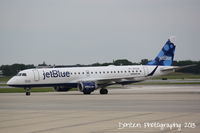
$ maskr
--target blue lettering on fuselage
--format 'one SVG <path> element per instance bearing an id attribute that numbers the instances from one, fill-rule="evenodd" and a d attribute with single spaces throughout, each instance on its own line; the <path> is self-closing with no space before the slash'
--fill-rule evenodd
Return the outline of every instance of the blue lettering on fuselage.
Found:
<path id="1" fill-rule="evenodd" d="M 67 72 L 61 72 L 58 70 L 52 70 L 47 72 L 43 71 L 43 80 L 45 80 L 47 78 L 51 78 L 64 77 L 70 77 L 70 72 L 66 71 Z"/>

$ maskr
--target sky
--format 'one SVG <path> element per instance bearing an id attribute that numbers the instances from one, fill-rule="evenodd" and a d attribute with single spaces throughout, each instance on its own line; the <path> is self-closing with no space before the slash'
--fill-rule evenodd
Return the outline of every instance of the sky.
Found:
<path id="1" fill-rule="evenodd" d="M 109 62 L 118 59 L 127 59 L 133 62 L 140 62 L 141 59 L 154 59 L 162 47 L 170 36 L 176 36 L 176 47 L 175 60 L 200 60 L 200 0 L 0 0 L 0 65 L 19 63 L 28 64 L 40 64 L 44 61 L 48 64 L 64 65 L 81 64 L 87 64 Z"/>

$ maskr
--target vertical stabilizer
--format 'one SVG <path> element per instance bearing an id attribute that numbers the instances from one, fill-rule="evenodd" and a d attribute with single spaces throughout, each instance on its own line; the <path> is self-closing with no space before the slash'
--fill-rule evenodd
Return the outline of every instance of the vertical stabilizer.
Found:
<path id="1" fill-rule="evenodd" d="M 167 66 L 171 66 L 173 62 L 175 49 L 176 46 L 174 45 L 175 39 L 174 37 L 170 37 L 159 53 L 154 60 L 151 61 L 146 64 L 149 65 L 156 65 Z"/>

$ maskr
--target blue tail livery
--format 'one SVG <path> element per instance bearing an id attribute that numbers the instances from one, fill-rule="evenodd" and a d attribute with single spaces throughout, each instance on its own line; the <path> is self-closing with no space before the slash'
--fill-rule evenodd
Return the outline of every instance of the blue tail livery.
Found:
<path id="1" fill-rule="evenodd" d="M 171 66 L 173 62 L 175 49 L 176 46 L 174 44 L 174 37 L 170 37 L 170 39 L 168 39 L 168 40 L 161 50 L 157 56 L 154 60 L 148 62 L 147 65 L 154 65 L 167 66 Z"/>

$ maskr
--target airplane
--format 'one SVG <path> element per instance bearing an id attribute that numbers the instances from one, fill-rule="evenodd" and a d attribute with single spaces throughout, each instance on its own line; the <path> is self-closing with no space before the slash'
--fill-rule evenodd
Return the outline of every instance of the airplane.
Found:
<path id="1" fill-rule="evenodd" d="M 84 94 L 91 94 L 94 90 L 100 89 L 100 94 L 108 94 L 107 87 L 111 85 L 118 84 L 125 85 L 140 82 L 145 80 L 156 76 L 165 75 L 175 71 L 177 69 L 181 68 L 177 66 L 172 66 L 176 46 L 174 44 L 174 37 L 170 37 L 165 44 L 154 60 L 150 61 L 145 65 L 138 65 L 116 66 L 112 65 L 108 66 L 94 67 L 77 67 L 65 68 L 67 67 L 61 68 L 41 68 L 29 69 L 21 71 L 15 76 L 10 79 L 7 83 L 8 86 L 19 87 L 23 87 L 28 97 L 31 93 L 31 87 L 53 87 L 55 91 L 68 91 L 73 88 L 78 88 L 78 90 Z"/>

